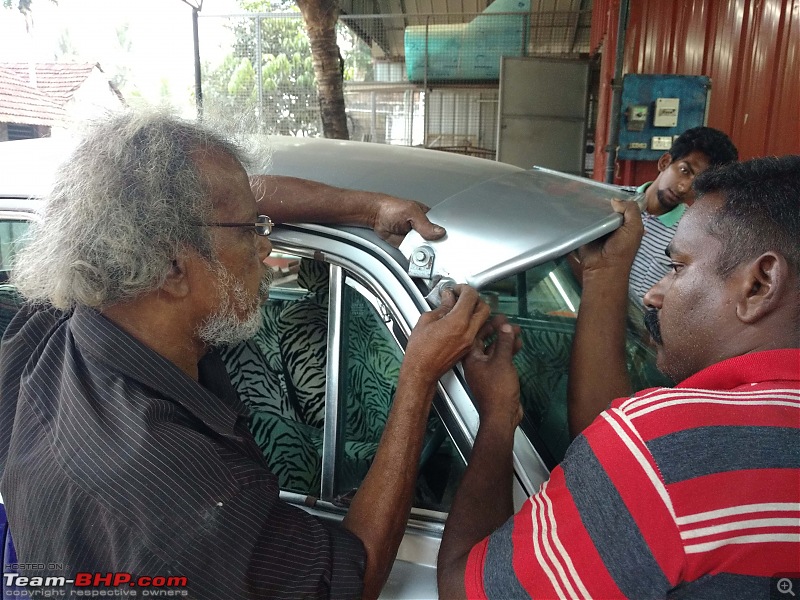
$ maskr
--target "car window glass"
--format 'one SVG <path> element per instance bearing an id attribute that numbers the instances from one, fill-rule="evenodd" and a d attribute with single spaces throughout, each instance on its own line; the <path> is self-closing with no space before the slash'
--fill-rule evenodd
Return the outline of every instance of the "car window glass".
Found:
<path id="1" fill-rule="evenodd" d="M 246 342 L 224 350 L 222 354 L 233 384 L 250 413 L 250 428 L 282 490 L 320 497 L 322 480 L 326 374 L 328 354 L 329 302 L 329 265 L 324 262 L 284 254 L 269 257 L 277 271 L 268 302 L 262 307 L 264 322 L 258 333 Z M 330 457 L 335 466 L 335 494 L 339 503 L 346 505 L 363 479 L 373 460 L 393 400 L 402 359 L 404 338 L 398 338 L 392 319 L 384 305 L 364 286 L 351 277 L 345 277 L 342 306 L 339 390 L 329 402 L 339 401 L 343 427 L 339 433 L 338 456 Z M 446 434 L 437 414 L 432 410 L 425 438 L 420 474 L 414 500 L 414 507 L 446 512 L 465 464 Z"/>
<path id="2" fill-rule="evenodd" d="M 299 276 L 301 261 L 297 256 L 279 255 L 269 257 L 276 275 L 268 299 L 262 308 L 264 320 L 257 334 L 245 342 L 225 349 L 221 353 L 234 386 L 250 414 L 249 425 L 254 438 L 261 449 L 273 473 L 277 475 L 281 488 L 305 494 L 318 495 L 322 440 L 321 429 L 311 422 L 297 404 L 295 390 L 288 385 L 285 355 L 300 356 L 304 350 L 285 338 L 287 329 L 282 326 L 282 315 L 291 307 L 297 305 L 296 312 L 308 305 L 326 321 L 325 307 Z M 320 377 L 324 377 L 324 361 L 321 370 L 309 371 Z"/>
<path id="3" fill-rule="evenodd" d="M 482 291 L 482 296 L 491 305 L 493 313 L 503 313 L 522 328 L 523 347 L 514 359 L 520 376 L 521 398 L 526 417 L 523 426 L 542 457 L 551 468 L 561 460 L 570 442 L 567 420 L 566 396 L 570 354 L 580 302 L 581 289 L 566 261 L 559 258 L 492 284 Z M 673 384 L 655 369 L 655 352 L 640 324 L 642 311 L 631 303 L 629 307 L 628 332 L 626 352 L 629 371 L 635 389 Z"/>
<path id="4" fill-rule="evenodd" d="M 345 281 L 342 316 L 342 354 L 340 384 L 340 396 L 345 402 L 344 412 L 346 424 L 341 462 L 342 467 L 341 476 L 337 480 L 337 492 L 341 495 L 350 495 L 363 479 L 373 459 L 393 401 L 403 356 L 401 341 L 405 342 L 385 305 L 355 279 L 348 277 Z M 443 512 L 448 512 L 452 496 L 463 472 L 464 464 L 452 443 L 436 411 L 432 409 L 427 423 L 420 461 L 420 469 L 413 506 Z"/>
<path id="5" fill-rule="evenodd" d="M 0 282 L 7 280 L 19 242 L 29 227 L 29 222 L 24 220 L 8 219 L 0 219 Z"/>

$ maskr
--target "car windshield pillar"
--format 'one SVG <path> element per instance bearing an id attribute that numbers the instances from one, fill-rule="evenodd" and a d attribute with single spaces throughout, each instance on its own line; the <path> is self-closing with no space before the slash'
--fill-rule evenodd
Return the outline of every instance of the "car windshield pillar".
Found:
<path id="1" fill-rule="evenodd" d="M 341 454 L 340 447 L 343 442 L 344 404 L 339 402 L 339 377 L 341 365 L 342 327 L 343 269 L 331 264 L 329 282 L 328 328 L 325 397 L 325 419 L 323 433 L 323 447 L 321 471 L 321 496 L 323 500 L 334 501 L 337 489 L 337 475 L 340 471 Z"/>

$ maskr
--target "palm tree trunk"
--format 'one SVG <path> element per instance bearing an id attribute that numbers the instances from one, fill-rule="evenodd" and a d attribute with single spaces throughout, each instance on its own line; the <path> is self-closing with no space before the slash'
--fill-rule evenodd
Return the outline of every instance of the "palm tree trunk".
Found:
<path id="1" fill-rule="evenodd" d="M 298 0 L 297 3 L 304 18 L 311 48 L 313 64 L 317 82 L 323 133 L 326 138 L 349 139 L 343 92 L 343 71 L 336 36 L 336 27 L 339 11 L 335 0 Z"/>

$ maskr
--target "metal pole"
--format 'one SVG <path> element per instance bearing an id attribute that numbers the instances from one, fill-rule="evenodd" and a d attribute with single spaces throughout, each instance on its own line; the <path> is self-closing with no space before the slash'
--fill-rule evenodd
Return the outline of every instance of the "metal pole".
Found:
<path id="1" fill-rule="evenodd" d="M 406 121 L 405 135 L 407 140 L 406 145 L 413 146 L 413 135 L 414 127 L 413 127 L 415 115 L 414 111 L 415 105 L 415 94 L 413 90 L 404 91 L 404 113 L 408 114 L 410 121 Z M 406 102 L 410 108 L 407 112 L 405 109 Z"/>
<path id="2" fill-rule="evenodd" d="M 261 22 L 261 15 L 257 15 L 256 17 L 256 71 L 258 80 L 257 85 L 258 105 L 257 109 L 258 125 L 258 131 L 263 133 L 265 124 L 263 115 L 264 111 L 263 69 L 262 27 Z"/>
<path id="3" fill-rule="evenodd" d="M 423 134 L 423 147 L 428 149 L 429 135 L 428 129 L 429 125 L 429 110 L 430 108 L 428 84 L 429 50 L 429 27 L 430 15 L 426 15 L 425 32 L 425 56 L 424 79 L 423 85 L 424 93 L 424 102 L 423 107 L 424 111 L 423 118 L 423 125 L 424 129 Z"/>
<path id="4" fill-rule="evenodd" d="M 376 142 L 377 140 L 376 124 L 377 118 L 377 103 L 376 92 L 373 90 L 371 93 L 371 111 L 370 134 L 370 142 Z"/>
<path id="5" fill-rule="evenodd" d="M 615 60 L 615 69 L 612 81 L 612 95 L 611 110 L 609 120 L 609 139 L 607 147 L 607 157 L 605 183 L 613 183 L 619 140 L 619 129 L 622 88 L 622 71 L 624 59 L 625 38 L 629 13 L 629 0 L 621 0 L 619 11 Z"/>
<path id="6" fill-rule="evenodd" d="M 196 106 L 198 120 L 203 117 L 203 100 L 202 93 L 201 70 L 199 43 L 198 16 L 200 7 L 192 7 L 192 18 L 193 32 L 194 54 L 195 82 Z"/>

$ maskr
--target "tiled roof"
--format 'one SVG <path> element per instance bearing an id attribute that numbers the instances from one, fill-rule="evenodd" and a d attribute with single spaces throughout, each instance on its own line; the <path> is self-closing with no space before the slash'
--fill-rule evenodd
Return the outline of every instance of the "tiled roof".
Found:
<path id="1" fill-rule="evenodd" d="M 58 125 L 65 121 L 66 113 L 62 101 L 54 101 L 39 89 L 33 87 L 27 82 L 28 78 L 21 79 L 12 71 L 5 68 L 3 63 L 0 63 L 0 122 L 9 122 L 36 125 Z"/>
<path id="2" fill-rule="evenodd" d="M 46 96 L 64 106 L 74 93 L 86 80 L 90 75 L 93 69 L 100 67 L 96 64 L 84 63 L 36 63 L 18 62 L 14 63 L 8 62 L 0 62 L 0 68 L 12 73 L 19 79 L 36 88 Z M 31 65 L 35 76 L 35 82 L 31 77 Z"/>

